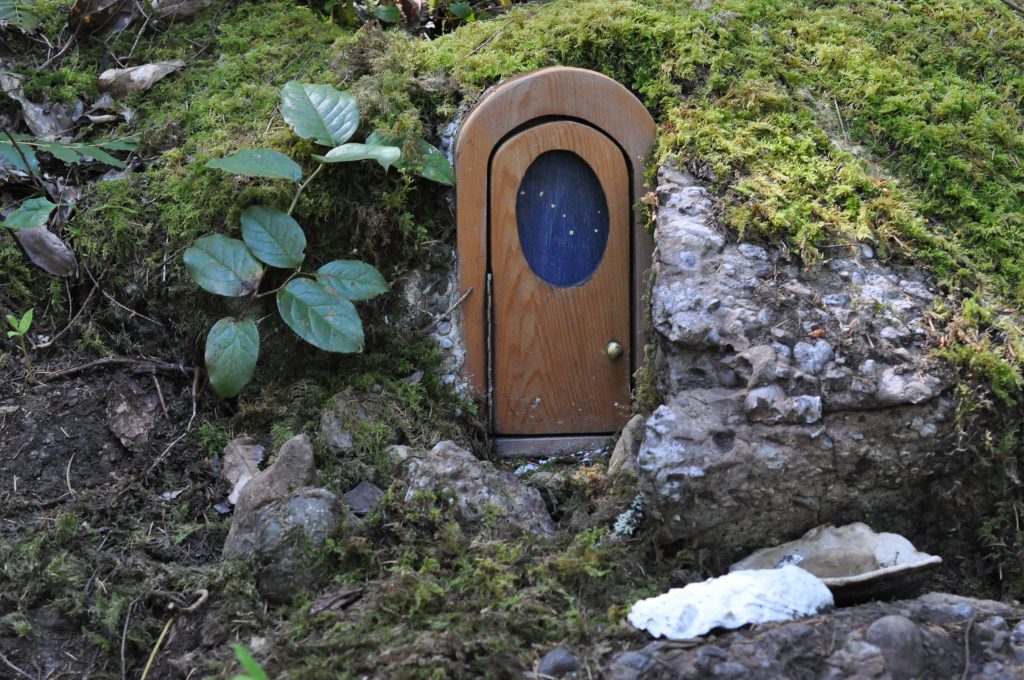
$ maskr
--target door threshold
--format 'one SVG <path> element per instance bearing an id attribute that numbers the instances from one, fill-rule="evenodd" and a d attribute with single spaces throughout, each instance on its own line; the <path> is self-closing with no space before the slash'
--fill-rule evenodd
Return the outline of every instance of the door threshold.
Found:
<path id="1" fill-rule="evenodd" d="M 610 446 L 613 435 L 608 433 L 603 435 L 581 435 L 538 437 L 496 437 L 492 439 L 496 451 L 503 457 L 520 457 L 543 458 L 565 455 Z"/>

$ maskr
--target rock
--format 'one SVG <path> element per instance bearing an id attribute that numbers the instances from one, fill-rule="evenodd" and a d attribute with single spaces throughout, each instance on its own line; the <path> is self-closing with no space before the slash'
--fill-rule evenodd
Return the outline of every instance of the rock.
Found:
<path id="1" fill-rule="evenodd" d="M 891 533 L 875 533 L 864 523 L 854 523 L 843 527 L 822 526 L 812 529 L 799 539 L 771 548 L 762 549 L 731 566 L 730 570 L 762 569 L 773 568 L 786 564 L 798 565 L 821 579 L 832 591 L 838 605 L 869 600 L 904 596 L 920 586 L 927 574 L 942 562 L 941 558 L 918 551 L 905 537 Z"/>
<path id="2" fill-rule="evenodd" d="M 782 621 L 814 614 L 834 605 L 832 593 L 818 578 L 798 567 L 788 565 L 778 569 L 736 571 L 720 577 L 674 589 L 658 597 L 642 600 L 633 605 L 628 620 L 634 627 L 645 630 L 656 637 L 680 640 L 696 637 L 717 628 L 734 629 L 748 624 Z"/>
<path id="3" fill-rule="evenodd" d="M 811 677 L 819 679 L 841 680 L 873 678 L 899 680 L 914 678 L 1024 678 L 1024 655 L 1018 655 L 1008 621 L 1016 621 L 1024 617 L 1024 607 L 933 592 L 916 599 L 887 603 L 871 602 L 818 615 L 812 622 L 794 621 L 721 632 L 714 636 L 713 643 L 699 646 L 669 641 L 655 641 L 640 649 L 626 651 L 609 660 L 605 677 L 621 680 L 694 680 L 698 678 L 736 677 L 745 680 L 770 680 Z M 975 621 L 971 627 L 956 611 L 970 610 Z M 965 644 L 964 636 L 969 630 L 971 639 Z"/>
<path id="4" fill-rule="evenodd" d="M 256 529 L 260 510 L 267 505 L 287 497 L 298 490 L 315 484 L 316 476 L 312 450 L 307 436 L 299 435 L 289 440 L 281 447 L 273 464 L 253 477 L 240 491 L 231 527 L 223 549 L 224 559 L 245 558 L 253 554 Z"/>
<path id="5" fill-rule="evenodd" d="M 353 513 L 359 516 L 369 514 L 376 506 L 385 494 L 383 490 L 371 483 L 366 481 L 361 481 L 356 487 L 344 494 L 344 499 Z"/>
<path id="6" fill-rule="evenodd" d="M 751 549 L 790 540 L 817 525 L 866 521 L 909 536 L 942 524 L 944 494 L 953 494 L 964 460 L 957 456 L 953 366 L 929 353 L 936 342 L 925 316 L 937 293 L 934 282 L 921 271 L 859 256 L 833 257 L 824 267 L 804 268 L 782 248 L 756 243 L 728 243 L 715 230 L 710 196 L 692 177 L 666 166 L 659 173 L 652 313 L 656 344 L 654 373 L 666 402 L 649 418 L 637 458 L 639 482 L 649 516 L 658 521 L 658 540 L 714 550 L 724 561 Z"/>
<path id="7" fill-rule="evenodd" d="M 327 449 L 337 455 L 343 455 L 352 451 L 355 445 L 351 429 L 361 422 L 378 426 L 384 419 L 383 412 L 390 407 L 380 396 L 371 392 L 359 392 L 352 388 L 347 388 L 330 399 L 327 407 L 321 412 L 319 430 Z M 392 440 L 397 439 L 398 433 L 393 430 L 387 436 Z"/>
<path id="8" fill-rule="evenodd" d="M 793 356 L 802 372 L 809 374 L 819 374 L 833 358 L 834 354 L 831 345 L 823 340 L 817 340 L 813 345 L 803 342 L 797 343 L 793 349 Z"/>
<path id="9" fill-rule="evenodd" d="M 921 632 L 915 624 L 903 615 L 887 615 L 876 620 L 865 632 L 865 639 L 880 649 L 885 659 L 887 669 L 894 680 L 911 680 L 920 676 L 924 669 L 924 652 Z"/>
<path id="10" fill-rule="evenodd" d="M 288 498 L 272 502 L 259 511 L 254 530 L 252 560 L 257 570 L 257 586 L 261 594 L 272 603 L 286 603 L 301 592 L 322 586 L 330 575 L 316 558 L 330 537 L 351 525 L 347 512 L 334 495 L 325 489 L 314 488 L 297 491 Z"/>
<path id="11" fill-rule="evenodd" d="M 416 454 L 412 447 L 404 445 L 391 445 L 384 451 L 393 465 L 399 465 L 409 458 Z"/>
<path id="12" fill-rule="evenodd" d="M 559 678 L 570 673 L 580 670 L 580 665 L 576 657 L 567 650 L 559 647 L 552 650 L 545 654 L 541 659 L 537 668 L 538 673 L 544 676 L 549 676 L 555 678 Z"/>
<path id="13" fill-rule="evenodd" d="M 636 477 L 638 472 L 637 459 L 640 443 L 643 437 L 645 418 L 641 415 L 637 414 L 630 419 L 624 428 L 614 448 L 608 464 L 608 472 L 609 476 L 622 475 Z"/>
<path id="14" fill-rule="evenodd" d="M 496 508 L 499 528 L 519 532 L 550 534 L 554 532 L 554 526 L 539 492 L 525 485 L 510 473 L 497 470 L 491 463 L 479 460 L 469 452 L 450 441 L 442 441 L 429 452 L 409 457 L 406 462 L 407 502 L 418 491 L 452 494 L 457 514 L 461 522 L 473 523 L 483 518 L 490 506 Z"/>
<path id="15" fill-rule="evenodd" d="M 130 377 L 124 377 L 114 380 L 108 389 L 106 399 L 107 403 L 106 412 L 108 425 L 111 431 L 128 450 L 138 451 L 148 442 L 160 408 L 157 394 L 151 389 L 152 385 L 145 387 Z"/>

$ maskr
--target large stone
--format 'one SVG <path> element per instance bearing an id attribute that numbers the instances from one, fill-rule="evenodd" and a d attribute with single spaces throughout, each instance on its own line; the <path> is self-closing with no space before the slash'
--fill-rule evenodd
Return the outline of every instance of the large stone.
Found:
<path id="1" fill-rule="evenodd" d="M 644 432 L 645 418 L 641 415 L 637 414 L 630 419 L 624 428 L 614 448 L 608 464 L 608 474 L 612 476 L 623 475 L 636 478 L 638 470 L 637 457 Z"/>
<path id="2" fill-rule="evenodd" d="M 281 448 L 272 464 L 252 478 L 239 493 L 231 528 L 223 549 L 224 558 L 246 558 L 252 555 L 254 550 L 255 532 L 259 518 L 259 511 L 266 506 L 287 497 L 297 490 L 314 485 L 316 474 L 311 446 L 307 436 L 299 435 L 286 442 Z"/>
<path id="3" fill-rule="evenodd" d="M 885 659 L 886 665 L 893 680 L 911 680 L 920 676 L 925 667 L 923 641 L 921 631 L 911 620 L 904 616 L 895 614 L 881 617 L 870 625 L 865 634 L 866 640 L 880 649 Z"/>
<path id="4" fill-rule="evenodd" d="M 270 503 L 259 511 L 253 532 L 254 540 L 251 558 L 257 573 L 257 586 L 262 595 L 273 603 L 287 603 L 299 593 L 322 586 L 330 576 L 318 558 L 329 538 L 346 530 L 352 524 L 347 511 L 334 494 L 324 489 L 313 488 L 298 491 L 287 498 Z"/>
<path id="5" fill-rule="evenodd" d="M 605 677 L 617 680 L 697 680 L 701 678 L 735 678 L 739 680 L 776 680 L 786 678 L 908 680 L 912 678 L 1024 678 L 1024 623 L 1018 636 L 1007 622 L 1024 619 L 1024 607 L 935 593 L 915 599 L 888 603 L 876 602 L 835 610 L 809 621 L 793 621 L 720 632 L 705 645 L 681 644 L 670 641 L 656 641 L 641 648 L 622 652 L 608 662 Z"/>
<path id="6" fill-rule="evenodd" d="M 554 533 L 554 526 L 539 492 L 519 481 L 513 474 L 497 470 L 491 463 L 477 459 L 473 454 L 450 441 L 442 441 L 429 451 L 406 458 L 407 471 L 408 501 L 418 491 L 451 494 L 460 521 L 474 523 L 482 519 L 490 508 L 497 509 L 495 516 L 500 527 L 507 530 L 545 534 Z"/>
<path id="7" fill-rule="evenodd" d="M 711 197 L 690 177 L 670 168 L 661 169 L 651 312 L 656 336 L 656 373 L 665 402 L 648 421 L 638 456 L 641 491 L 663 541 L 686 540 L 691 547 L 713 547 L 726 561 L 739 556 L 739 552 L 789 540 L 817 525 L 862 521 L 910 536 L 931 521 L 928 509 L 936 483 L 952 484 L 961 459 L 955 456 L 955 399 L 950 395 L 955 371 L 930 353 L 934 343 L 925 315 L 937 295 L 931 281 L 920 271 L 881 264 L 854 246 L 848 254 L 836 250 L 827 265 L 806 269 L 780 248 L 750 243 L 729 243 L 713 228 Z"/>

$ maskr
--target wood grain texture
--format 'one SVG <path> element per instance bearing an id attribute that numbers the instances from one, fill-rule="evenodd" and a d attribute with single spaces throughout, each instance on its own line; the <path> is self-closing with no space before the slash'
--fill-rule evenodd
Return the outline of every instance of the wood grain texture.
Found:
<path id="1" fill-rule="evenodd" d="M 487 332 L 488 193 L 489 167 L 494 148 L 514 130 L 533 120 L 548 117 L 572 118 L 587 122 L 605 133 L 622 148 L 629 169 L 632 202 L 636 203 L 642 196 L 644 160 L 653 145 L 656 129 L 654 121 L 638 99 L 616 81 L 596 72 L 566 67 L 552 67 L 520 76 L 499 85 L 485 96 L 462 124 L 456 140 L 455 154 L 460 296 L 472 290 L 459 310 L 466 346 L 464 377 L 474 393 L 482 397 L 488 388 L 487 367 Z M 653 244 L 638 216 L 634 216 L 632 228 L 632 364 L 641 365 L 639 355 L 643 345 L 640 321 L 646 273 L 650 270 Z"/>
<path id="2" fill-rule="evenodd" d="M 564 121 L 535 125 L 505 141 L 494 155 L 491 172 L 491 254 L 493 310 L 493 428 L 497 434 L 536 435 L 612 432 L 622 426 L 630 415 L 630 198 L 626 165 L 620 149 L 600 132 L 580 123 Z M 566 287 L 552 285 L 538 276 L 526 260 L 519 230 L 544 228 L 533 211 L 517 218 L 517 203 L 526 173 L 538 158 L 555 150 L 572 150 L 594 172 L 605 197 L 596 209 L 607 206 L 608 236 L 602 259 L 583 285 Z M 574 192 L 533 186 L 544 206 L 556 213 L 579 211 L 583 206 L 556 203 Z M 612 362 L 604 352 L 612 340 L 625 347 L 625 356 Z M 582 238 L 577 225 L 565 225 L 567 238 Z M 569 174 L 560 181 L 573 182 L 576 178 Z"/>

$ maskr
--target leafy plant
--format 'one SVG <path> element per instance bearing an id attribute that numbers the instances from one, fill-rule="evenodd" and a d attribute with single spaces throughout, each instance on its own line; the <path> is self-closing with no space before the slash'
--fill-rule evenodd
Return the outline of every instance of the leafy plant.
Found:
<path id="1" fill-rule="evenodd" d="M 25 8 L 31 3 L 18 0 L 0 0 L 0 27 L 9 25 L 14 26 L 25 32 L 33 31 L 38 26 L 38 18 Z"/>
<path id="2" fill-rule="evenodd" d="M 245 671 L 245 674 L 236 675 L 232 680 L 270 680 L 267 674 L 255 660 L 247 649 L 241 645 L 233 644 L 232 648 L 239 662 Z"/>
<path id="3" fill-rule="evenodd" d="M 363 345 L 363 326 L 354 303 L 372 298 L 388 290 L 384 278 L 372 265 L 356 260 L 333 260 L 313 272 L 302 272 L 307 242 L 302 228 L 292 216 L 302 192 L 328 163 L 374 160 L 384 168 L 410 169 L 414 165 L 402 159 L 402 150 L 374 132 L 365 143 L 349 143 L 360 122 L 356 100 L 330 86 L 291 81 L 283 87 L 281 109 L 284 119 L 300 137 L 330 148 L 324 155 L 312 155 L 320 164 L 304 182 L 302 168 L 288 156 L 270 149 L 243 149 L 231 155 L 210 161 L 205 165 L 238 175 L 292 181 L 297 188 L 287 211 L 268 205 L 249 205 L 240 216 L 242 240 L 217 234 L 200 237 L 185 251 L 184 262 L 193 280 L 205 290 L 225 297 L 248 297 L 251 302 L 261 296 L 275 294 L 279 316 L 298 336 L 321 350 L 343 353 L 361 352 Z M 205 359 L 211 386 L 222 397 L 235 397 L 252 378 L 259 355 L 260 337 L 255 321 L 242 317 L 224 317 L 214 324 L 206 338 Z M 416 171 L 423 177 L 449 185 L 455 181 L 450 165 L 441 152 L 423 140 L 416 140 L 415 151 L 424 158 Z M 259 293 L 266 266 L 293 270 L 283 285 L 272 291 Z"/>
<path id="4" fill-rule="evenodd" d="M 66 163 L 77 164 L 88 158 L 119 169 L 125 168 L 123 162 L 110 153 L 117 151 L 131 151 L 137 148 L 138 140 L 131 138 L 108 140 L 91 143 L 64 143 L 41 140 L 28 135 L 13 133 L 5 138 L 0 138 L 0 158 L 21 172 L 36 174 L 40 163 L 35 151 L 42 151 L 50 154 L 56 159 Z M 0 19 L 2 19 L 2 0 L 0 0 Z"/>
<path id="5" fill-rule="evenodd" d="M 12 229 L 24 229 L 42 226 L 47 223 L 52 212 L 57 206 L 44 197 L 37 197 L 26 200 L 3 220 L 2 226 Z"/>
<path id="6" fill-rule="evenodd" d="M 17 337 L 23 357 L 25 361 L 27 375 L 30 382 L 35 382 L 34 372 L 24 339 L 30 328 L 32 321 L 34 309 L 30 309 L 22 315 L 20 319 L 10 314 L 6 315 L 6 319 L 12 330 L 7 331 L 7 337 Z"/>

